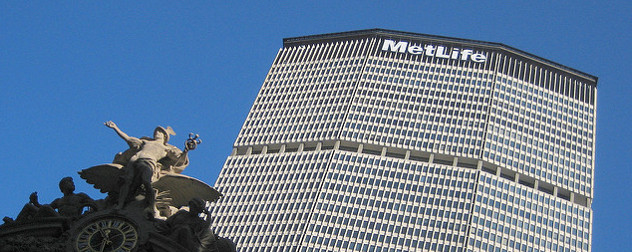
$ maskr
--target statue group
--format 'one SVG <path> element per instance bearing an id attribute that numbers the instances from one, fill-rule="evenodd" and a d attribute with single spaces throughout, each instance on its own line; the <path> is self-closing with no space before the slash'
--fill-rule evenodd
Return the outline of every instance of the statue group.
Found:
<path id="1" fill-rule="evenodd" d="M 125 141 L 129 147 L 126 151 L 116 154 L 112 163 L 95 166 L 79 171 L 80 177 L 107 195 L 104 199 L 94 200 L 84 193 L 74 193 L 75 187 L 72 177 L 65 177 L 58 183 L 63 196 L 47 204 L 40 204 L 36 192 L 32 193 L 29 201 L 15 219 L 4 217 L 4 224 L 0 226 L 0 251 L 193 251 L 236 251 L 235 244 L 228 239 L 217 236 L 210 228 L 212 218 L 209 214 L 209 205 L 221 197 L 221 193 L 200 180 L 181 174 L 189 163 L 188 152 L 194 150 L 201 141 L 198 135 L 190 134 L 182 150 L 168 143 L 171 135 L 176 135 L 171 127 L 156 127 L 152 137 L 131 137 L 118 128 L 114 122 L 109 121 L 104 124 Z"/>

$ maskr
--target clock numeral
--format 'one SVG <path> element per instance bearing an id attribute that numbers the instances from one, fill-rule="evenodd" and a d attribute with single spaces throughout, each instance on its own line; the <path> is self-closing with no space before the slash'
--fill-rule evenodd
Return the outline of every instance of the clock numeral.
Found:
<path id="1" fill-rule="evenodd" d="M 79 248 L 79 251 L 82 252 L 86 251 L 90 251 L 93 250 L 89 247 L 84 247 L 86 248 Z"/>

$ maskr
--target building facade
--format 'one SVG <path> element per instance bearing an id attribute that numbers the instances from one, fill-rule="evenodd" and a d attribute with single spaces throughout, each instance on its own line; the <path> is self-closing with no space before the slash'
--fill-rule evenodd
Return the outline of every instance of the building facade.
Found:
<path id="1" fill-rule="evenodd" d="M 373 29 L 284 39 L 283 47 L 279 50 L 215 185 L 226 196 L 214 207 L 216 233 L 234 239 L 240 251 L 590 251 L 595 148 L 596 77 L 501 44 L 387 30 Z"/>

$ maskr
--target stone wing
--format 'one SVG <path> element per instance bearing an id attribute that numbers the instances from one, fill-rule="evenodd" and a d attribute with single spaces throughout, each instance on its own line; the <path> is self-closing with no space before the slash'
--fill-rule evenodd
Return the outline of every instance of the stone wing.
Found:
<path id="1" fill-rule="evenodd" d="M 122 165 L 118 164 L 104 164 L 91 167 L 78 172 L 81 178 L 83 178 L 87 183 L 92 184 L 94 188 L 99 189 L 101 193 L 114 192 L 118 192 L 120 187 L 118 183 L 119 177 L 123 174 Z"/>
<path id="2" fill-rule="evenodd" d="M 185 175 L 177 174 L 165 174 L 156 181 L 152 183 L 153 187 L 157 189 L 160 192 L 168 191 L 168 197 L 172 198 L 171 205 L 178 208 L 187 205 L 190 200 L 196 197 L 213 203 L 223 195 L 214 188 L 199 180 Z"/>

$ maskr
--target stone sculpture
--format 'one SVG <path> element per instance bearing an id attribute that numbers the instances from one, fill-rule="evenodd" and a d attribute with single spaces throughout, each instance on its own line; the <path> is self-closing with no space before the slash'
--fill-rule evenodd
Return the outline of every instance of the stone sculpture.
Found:
<path id="1" fill-rule="evenodd" d="M 210 228 L 211 217 L 207 208 L 207 202 L 214 202 L 222 196 L 219 192 L 200 180 L 180 174 L 189 163 L 188 152 L 196 148 L 201 142 L 198 135 L 190 134 L 183 151 L 168 143 L 170 135 L 175 135 L 174 129 L 157 126 L 154 132 L 153 138 L 145 137 L 137 138 L 129 136 L 118 128 L 114 122 L 109 121 L 104 124 L 114 130 L 129 146 L 129 150 L 116 154 L 112 163 L 94 166 L 80 171 L 79 176 L 108 196 L 104 199 L 94 200 L 84 193 L 74 193 L 75 187 L 72 177 L 64 177 L 58 184 L 64 196 L 54 200 L 49 204 L 40 204 L 36 192 L 32 193 L 28 202 L 15 220 L 8 217 L 4 217 L 5 224 L 0 225 L 0 252 L 5 251 L 174 251 L 209 252 L 236 251 L 235 244 L 228 239 L 217 236 Z"/>
<path id="2" fill-rule="evenodd" d="M 155 192 L 151 184 L 152 181 L 156 181 L 162 173 L 174 172 L 179 173 L 185 168 L 188 163 L 187 153 L 189 149 L 183 151 L 172 145 L 168 144 L 169 139 L 169 135 L 176 135 L 170 127 L 166 129 L 160 126 L 154 129 L 154 139 L 130 137 L 120 130 L 114 122 L 109 121 L 104 124 L 115 131 L 130 147 L 127 154 L 119 156 L 119 162 L 124 165 L 123 184 L 119 192 L 117 209 L 122 209 L 124 204 L 131 199 L 142 184 L 145 192 L 145 199 L 147 202 L 147 210 L 154 214 L 155 204 Z M 132 156 L 127 158 L 130 154 Z"/>
<path id="3" fill-rule="evenodd" d="M 211 219 L 209 215 L 204 219 L 200 217 L 200 213 L 208 214 L 204 201 L 198 198 L 194 198 L 189 203 L 189 210 L 180 210 L 169 218 L 158 227 L 161 232 L 177 242 L 184 247 L 192 251 L 195 251 L 199 248 L 208 246 L 210 244 L 203 244 L 201 242 L 209 239 L 207 236 L 213 235 L 209 228 Z"/>
<path id="4" fill-rule="evenodd" d="M 155 129 L 153 138 L 143 137 L 139 138 L 131 137 L 121 131 L 114 122 L 109 121 L 104 124 L 115 131 L 129 145 L 129 149 L 116 155 L 112 164 L 108 164 L 91 167 L 80 172 L 81 177 L 101 191 L 109 193 L 111 197 L 116 197 L 116 209 L 122 209 L 130 202 L 135 201 L 137 195 L 143 195 L 147 214 L 154 217 L 167 217 L 172 213 L 168 211 L 157 211 L 156 203 L 157 189 L 161 194 L 163 199 L 168 199 L 167 203 L 162 201 L 163 208 L 170 207 L 178 208 L 186 204 L 192 197 L 199 197 L 208 201 L 214 201 L 222 195 L 216 190 L 204 183 L 194 178 L 180 174 L 189 163 L 187 153 L 195 148 L 201 142 L 196 135 L 191 134 L 186 143 L 183 151 L 172 145 L 168 144 L 169 136 L 176 134 L 171 127 L 164 128 L 159 126 Z"/>
<path id="5" fill-rule="evenodd" d="M 190 210 L 180 210 L 165 221 L 160 223 L 157 227 L 162 234 L 166 235 L 190 251 L 207 252 L 229 252 L 236 251 L 235 244 L 227 238 L 219 237 L 210 230 L 211 217 L 206 206 L 206 202 L 198 198 L 193 198 L 188 205 Z"/>
<path id="6" fill-rule="evenodd" d="M 59 183 L 59 187 L 64 196 L 54 200 L 49 204 L 45 205 L 41 205 L 38 200 L 37 192 L 32 193 L 29 198 L 30 200 L 23 208 L 16 218 L 15 222 L 23 222 L 27 220 L 48 217 L 55 217 L 59 216 L 71 218 L 76 218 L 80 217 L 85 206 L 95 209 L 94 200 L 84 193 L 74 193 L 75 187 L 73 179 L 70 177 L 63 177 Z M 5 217 L 4 222 L 12 222 L 11 218 Z"/>

